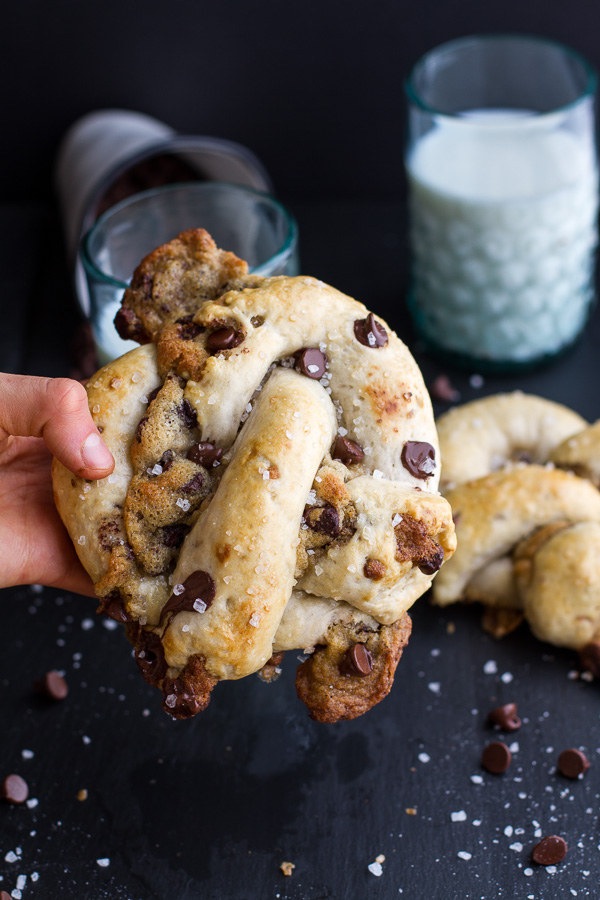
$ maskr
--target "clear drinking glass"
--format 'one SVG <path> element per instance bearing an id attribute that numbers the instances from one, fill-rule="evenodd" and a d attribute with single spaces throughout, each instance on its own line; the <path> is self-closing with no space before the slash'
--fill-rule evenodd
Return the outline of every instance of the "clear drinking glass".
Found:
<path id="1" fill-rule="evenodd" d="M 573 344 L 584 328 L 594 295 L 594 273 L 597 238 L 598 181 L 595 129 L 596 74 L 584 58 L 561 44 L 534 37 L 504 35 L 469 37 L 444 44 L 425 55 L 415 66 L 406 83 L 408 103 L 408 141 L 405 162 L 408 182 L 411 259 L 409 306 L 418 333 L 429 348 L 454 362 L 488 371 L 510 371 L 540 364 Z"/>
<path id="2" fill-rule="evenodd" d="M 281 203 L 268 194 L 238 185 L 215 182 L 202 182 L 172 185 L 140 193 L 114 206 L 101 216 L 83 239 L 80 252 L 89 294 L 90 320 L 100 362 L 105 363 L 137 345 L 130 341 L 123 341 L 116 332 L 113 322 L 124 292 L 136 266 L 146 254 L 187 228 L 201 227 L 207 230 L 222 249 L 229 250 L 248 262 L 251 272 L 261 275 L 299 274 L 297 227 L 293 216 Z"/>

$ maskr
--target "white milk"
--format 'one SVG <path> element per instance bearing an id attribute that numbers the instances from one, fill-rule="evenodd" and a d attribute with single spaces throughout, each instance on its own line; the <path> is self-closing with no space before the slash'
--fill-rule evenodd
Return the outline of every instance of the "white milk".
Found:
<path id="1" fill-rule="evenodd" d="M 439 346 L 459 354 L 495 361 L 521 363 L 551 354 L 572 342 L 584 325 L 593 292 L 594 252 L 597 240 L 597 172 L 594 147 L 559 125 L 561 120 L 508 111 L 482 111 L 468 115 L 469 122 L 444 119 L 415 144 L 407 161 L 410 196 L 412 263 L 411 305 L 421 332 Z"/>

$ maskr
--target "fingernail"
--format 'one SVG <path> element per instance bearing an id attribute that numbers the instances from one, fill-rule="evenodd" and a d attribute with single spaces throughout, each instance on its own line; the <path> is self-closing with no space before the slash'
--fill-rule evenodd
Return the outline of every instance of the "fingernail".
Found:
<path id="1" fill-rule="evenodd" d="M 114 463 L 112 455 L 104 443 L 98 432 L 91 432 L 84 441 L 81 450 L 82 459 L 86 468 L 94 470 L 104 470 L 112 468 Z"/>

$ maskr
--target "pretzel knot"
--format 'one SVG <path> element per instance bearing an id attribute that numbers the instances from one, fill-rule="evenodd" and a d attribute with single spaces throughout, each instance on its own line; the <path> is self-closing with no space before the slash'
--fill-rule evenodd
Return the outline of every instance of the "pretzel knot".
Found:
<path id="1" fill-rule="evenodd" d="M 437 492 L 439 475 L 437 439 L 430 402 L 417 365 L 397 335 L 356 301 L 311 277 L 256 278 L 234 255 L 218 250 L 205 231 L 189 230 L 148 256 L 137 269 L 116 320 L 121 334 L 144 344 L 104 368 L 87 384 L 91 412 L 117 462 L 113 475 L 101 481 L 85 483 L 54 462 L 55 500 L 81 559 L 95 583 L 102 611 L 124 623 L 145 678 L 162 689 L 166 711 L 181 719 L 204 709 L 216 682 L 259 672 L 267 680 L 277 673 L 281 652 L 298 648 L 308 655 L 297 675 L 297 691 L 315 719 L 330 721 L 358 716 L 388 694 L 411 624 L 405 610 L 426 590 L 455 543 L 450 506 Z"/>

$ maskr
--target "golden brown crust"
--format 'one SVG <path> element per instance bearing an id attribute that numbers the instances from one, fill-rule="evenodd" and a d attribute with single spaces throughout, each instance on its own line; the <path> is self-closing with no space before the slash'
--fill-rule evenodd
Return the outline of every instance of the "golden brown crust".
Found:
<path id="1" fill-rule="evenodd" d="M 298 667 L 296 678 L 296 689 L 299 697 L 307 706 L 313 719 L 323 723 L 330 723 L 357 718 L 385 698 L 391 689 L 396 668 L 409 638 L 412 626 L 410 618 L 405 612 L 398 622 L 372 631 L 359 625 L 351 629 L 335 626 L 330 627 L 327 637 L 328 643 L 323 647 L 318 647 L 312 655 Z M 367 674 L 363 674 L 349 656 L 357 645 L 367 648 L 371 669 Z"/>

